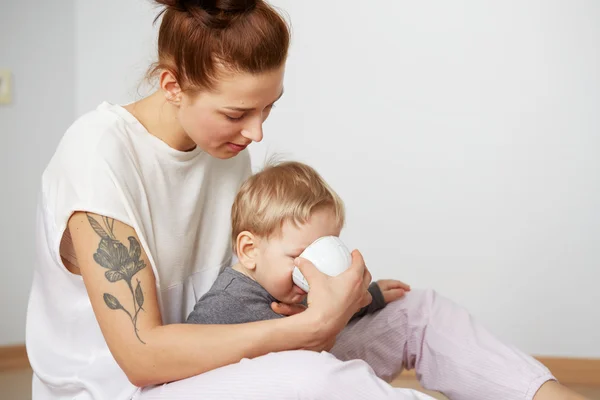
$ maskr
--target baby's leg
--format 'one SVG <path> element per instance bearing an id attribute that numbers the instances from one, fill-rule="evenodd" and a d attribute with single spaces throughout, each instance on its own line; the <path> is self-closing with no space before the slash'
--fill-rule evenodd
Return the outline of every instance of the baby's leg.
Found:
<path id="1" fill-rule="evenodd" d="M 431 290 L 423 291 L 413 289 L 404 298 L 390 304 L 376 314 L 368 315 L 349 325 L 339 336 L 332 353 L 342 360 L 361 359 L 367 361 L 382 379 L 390 381 L 404 368 L 416 370 L 417 376 L 424 388 L 441 392 L 451 399 L 472 400 L 531 400 L 542 384 L 553 378 L 548 369 L 534 359 L 515 348 L 502 343 L 469 316 L 466 310 Z"/>
<path id="2" fill-rule="evenodd" d="M 414 400 L 434 400 L 430 397 L 412 390 L 394 388 L 376 376 L 370 366 L 361 360 L 343 362 L 326 352 L 320 353 L 305 351 L 291 351 L 271 354 L 251 360 L 245 359 L 239 363 L 214 370 L 198 376 L 160 386 L 144 388 L 133 400 L 156 400 L 160 399 L 177 400 L 189 399 L 210 400 L 262 400 L 267 399 L 290 400 L 371 400 L 375 399 Z"/>

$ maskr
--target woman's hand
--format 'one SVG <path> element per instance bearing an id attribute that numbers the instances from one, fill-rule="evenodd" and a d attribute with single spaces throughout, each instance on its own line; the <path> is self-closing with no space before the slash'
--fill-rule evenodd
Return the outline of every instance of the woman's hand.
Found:
<path id="1" fill-rule="evenodd" d="M 300 304 L 292 304 L 272 302 L 271 307 L 275 313 L 286 316 L 289 316 L 301 313 L 307 309 L 306 305 Z"/>
<path id="2" fill-rule="evenodd" d="M 371 303 L 372 298 L 368 290 L 372 277 L 365 265 L 363 258 L 359 251 L 355 250 L 352 254 L 352 265 L 345 271 L 336 277 L 332 277 L 321 272 L 308 260 L 301 258 L 295 259 L 295 264 L 300 270 L 311 288 L 307 298 L 308 308 L 299 315 L 314 327 L 314 343 L 311 347 L 317 347 L 324 346 L 323 350 L 329 350 L 328 346 L 333 346 L 336 336 L 345 327 L 352 316 L 362 308 Z"/>
<path id="3" fill-rule="evenodd" d="M 388 304 L 403 297 L 410 290 L 410 286 L 400 281 L 394 280 L 378 280 L 377 283 L 383 295 L 386 304 Z"/>
<path id="4" fill-rule="evenodd" d="M 377 283 L 383 295 L 385 303 L 388 304 L 403 297 L 408 292 L 411 290 L 410 285 L 397 280 L 385 279 L 377 281 Z M 308 308 L 302 304 L 291 304 L 274 302 L 270 305 L 274 312 L 281 315 L 288 316 L 299 314 Z"/>

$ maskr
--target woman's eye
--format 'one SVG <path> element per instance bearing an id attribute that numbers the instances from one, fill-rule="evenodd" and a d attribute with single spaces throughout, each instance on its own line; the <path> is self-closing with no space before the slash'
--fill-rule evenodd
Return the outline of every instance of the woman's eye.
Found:
<path id="1" fill-rule="evenodd" d="M 226 118 L 231 121 L 237 121 L 241 120 L 244 116 L 245 115 L 237 116 L 232 116 L 225 114 Z"/>

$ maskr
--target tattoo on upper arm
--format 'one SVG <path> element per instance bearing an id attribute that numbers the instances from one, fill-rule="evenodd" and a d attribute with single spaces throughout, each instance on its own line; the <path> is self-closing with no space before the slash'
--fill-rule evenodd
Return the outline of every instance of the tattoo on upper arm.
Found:
<path id="1" fill-rule="evenodd" d="M 94 254 L 93 257 L 97 264 L 109 270 L 105 274 L 106 279 L 113 283 L 123 280 L 127 284 L 132 296 L 133 306 L 133 313 L 127 310 L 116 297 L 108 293 L 103 294 L 105 304 L 112 310 L 123 310 L 129 317 L 133 325 L 135 334 L 141 343 L 145 344 L 138 334 L 137 323 L 138 316 L 140 311 L 145 311 L 143 308 L 144 298 L 139 279 L 136 278 L 136 285 L 135 290 L 132 283 L 135 274 L 147 266 L 144 261 L 140 260 L 141 252 L 141 247 L 137 239 L 132 236 L 128 237 L 129 243 L 129 249 L 120 241 L 116 238 L 113 231 L 114 227 L 114 220 L 106 217 L 101 217 L 104 227 L 91 216 L 86 214 L 89 222 L 94 231 L 99 235 L 101 239 L 98 248 Z"/>

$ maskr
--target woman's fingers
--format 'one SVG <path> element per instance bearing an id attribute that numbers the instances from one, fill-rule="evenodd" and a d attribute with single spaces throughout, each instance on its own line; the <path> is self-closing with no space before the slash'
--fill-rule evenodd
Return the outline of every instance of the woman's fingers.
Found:
<path id="1" fill-rule="evenodd" d="M 310 286 L 313 282 L 311 281 L 318 279 L 318 274 L 323 275 L 323 273 L 318 270 L 311 261 L 304 258 L 299 257 L 294 260 L 294 264 L 300 271 Z"/>
<path id="2" fill-rule="evenodd" d="M 360 275 L 364 289 L 367 290 L 370 283 L 371 283 L 372 277 L 370 272 L 366 266 L 362 254 L 358 250 L 354 250 L 351 254 L 352 258 L 352 264 L 350 268 L 357 268 L 357 273 L 360 273 Z"/>
<path id="3" fill-rule="evenodd" d="M 282 315 L 289 316 L 293 315 L 298 314 L 306 310 L 306 306 L 299 304 L 291 304 L 272 302 L 271 307 L 275 313 Z"/>
<path id="4" fill-rule="evenodd" d="M 358 268 L 357 273 L 363 272 L 359 275 L 361 280 L 363 292 L 363 296 L 360 300 L 360 306 L 361 308 L 369 305 L 372 301 L 372 297 L 368 289 L 372 279 L 372 276 L 365 264 L 362 255 L 357 249 L 352 252 L 352 268 Z"/>
<path id="5" fill-rule="evenodd" d="M 366 266 L 365 266 L 364 270 L 363 279 L 363 283 L 365 286 L 367 291 L 372 280 L 372 276 L 370 272 Z"/>
<path id="6" fill-rule="evenodd" d="M 367 290 L 366 290 L 363 297 L 360 308 L 362 308 L 368 306 L 372 301 L 372 297 L 371 293 Z"/>

